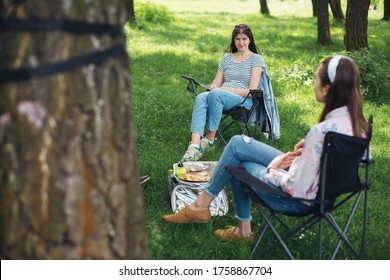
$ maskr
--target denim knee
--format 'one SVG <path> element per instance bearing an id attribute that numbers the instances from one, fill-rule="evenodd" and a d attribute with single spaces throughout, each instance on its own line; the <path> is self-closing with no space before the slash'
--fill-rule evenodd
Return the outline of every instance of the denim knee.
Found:
<path id="1" fill-rule="evenodd" d="M 200 103 L 205 104 L 207 104 L 207 103 L 209 92 L 204 92 L 199 94 L 195 97 L 194 104 Z"/>
<path id="2" fill-rule="evenodd" d="M 212 104 L 214 104 L 219 100 L 221 100 L 221 94 L 223 94 L 223 91 L 219 90 L 212 90 L 208 92 L 208 102 Z"/>
<path id="3" fill-rule="evenodd" d="M 243 136 L 241 135 L 234 135 L 229 141 L 227 145 L 232 146 L 236 146 L 237 144 L 241 143 Z"/>

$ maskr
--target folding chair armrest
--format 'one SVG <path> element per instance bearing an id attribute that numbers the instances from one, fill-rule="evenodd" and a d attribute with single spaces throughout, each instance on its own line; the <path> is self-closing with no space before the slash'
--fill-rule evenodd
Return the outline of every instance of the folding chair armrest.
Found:
<path id="1" fill-rule="evenodd" d="M 243 166 L 239 165 L 232 165 L 226 167 L 225 170 L 237 179 L 255 189 L 270 193 L 278 196 L 287 198 L 300 201 L 304 201 L 312 203 L 319 203 L 319 200 L 315 200 L 293 197 L 291 196 L 287 193 L 280 191 L 274 189 L 268 186 L 267 184 L 260 180 L 256 177 L 249 173 Z"/>
<path id="2" fill-rule="evenodd" d="M 194 98 L 198 95 L 196 89 L 200 84 L 193 78 L 189 76 L 183 75 L 180 76 L 185 79 L 189 82 L 186 88 L 188 92 L 192 95 L 192 98 Z"/>
<path id="3" fill-rule="evenodd" d="M 259 99 L 263 97 L 263 90 L 259 89 L 250 89 L 248 93 L 244 98 L 244 100 L 239 104 L 242 105 L 243 105 L 246 100 L 247 100 L 251 95 L 253 99 Z"/>
<path id="4" fill-rule="evenodd" d="M 262 90 L 249 90 L 248 94 L 245 96 L 243 100 L 240 104 L 241 105 L 243 105 L 245 101 L 249 98 L 250 98 L 250 96 L 254 97 L 253 93 L 252 95 L 253 91 L 261 91 L 262 94 Z"/>
<path id="5" fill-rule="evenodd" d="M 187 91 L 189 91 L 192 95 L 193 98 L 195 98 L 198 94 L 196 90 L 199 85 L 201 87 L 208 91 L 210 90 L 210 86 L 208 85 L 202 84 L 198 82 L 193 78 L 189 76 L 183 75 L 181 75 L 181 77 L 189 81 L 189 83 L 187 86 Z"/>
<path id="6" fill-rule="evenodd" d="M 240 106 L 244 104 L 244 103 L 249 97 L 250 95 L 250 91 L 244 98 L 242 102 L 239 104 Z"/>
<path id="7" fill-rule="evenodd" d="M 195 79 L 189 76 L 185 75 L 181 75 L 182 78 L 186 79 L 191 82 L 197 85 L 200 85 Z"/>
<path id="8" fill-rule="evenodd" d="M 279 195 L 285 197 L 291 197 L 289 194 L 281 192 L 269 187 L 268 185 L 251 174 L 242 166 L 240 165 L 233 165 L 225 167 L 225 170 L 238 180 L 248 185 L 256 188 L 262 191 L 264 191 L 272 194 Z"/>
<path id="9" fill-rule="evenodd" d="M 263 94 L 264 94 L 263 90 L 259 89 L 251 89 L 249 92 L 253 98 L 258 99 L 263 98 Z"/>

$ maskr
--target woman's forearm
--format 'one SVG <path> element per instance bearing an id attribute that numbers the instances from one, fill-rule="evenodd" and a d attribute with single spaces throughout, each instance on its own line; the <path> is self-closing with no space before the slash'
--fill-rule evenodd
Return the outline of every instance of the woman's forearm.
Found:
<path id="1" fill-rule="evenodd" d="M 221 89 L 224 89 L 237 94 L 243 97 L 246 97 L 248 94 L 250 90 L 248 89 L 239 89 L 235 88 L 221 87 Z"/>

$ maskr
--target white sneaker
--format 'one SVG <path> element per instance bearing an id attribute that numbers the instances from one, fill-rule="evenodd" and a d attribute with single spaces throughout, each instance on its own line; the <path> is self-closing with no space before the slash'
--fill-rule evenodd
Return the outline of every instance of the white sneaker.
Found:
<path id="1" fill-rule="evenodd" d="M 215 148 L 215 146 L 216 138 L 212 143 L 205 137 L 200 140 L 200 145 L 199 145 L 202 152 L 209 151 Z"/>
<path id="2" fill-rule="evenodd" d="M 197 145 L 192 144 L 190 143 L 182 159 L 182 161 L 195 161 L 199 160 L 202 155 L 201 150 L 201 148 Z"/>

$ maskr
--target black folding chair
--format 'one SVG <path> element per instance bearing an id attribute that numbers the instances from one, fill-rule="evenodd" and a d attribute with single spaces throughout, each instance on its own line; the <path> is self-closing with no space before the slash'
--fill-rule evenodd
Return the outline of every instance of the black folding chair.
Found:
<path id="1" fill-rule="evenodd" d="M 229 128 L 234 125 L 238 128 L 240 134 L 245 134 L 256 139 L 259 131 L 267 133 L 268 139 L 272 139 L 272 134 L 270 122 L 264 108 L 263 91 L 259 89 L 257 90 L 251 90 L 250 92 L 240 104 L 229 110 L 223 112 L 219 128 L 217 131 L 218 135 L 225 145 L 227 144 L 226 134 Z M 207 85 L 199 83 L 193 78 L 188 76 L 182 75 L 181 77 L 189 81 L 187 87 L 187 91 L 191 93 L 191 97 L 195 99 L 198 94 L 197 90 L 200 86 L 203 90 L 208 90 Z M 252 107 L 248 110 L 243 105 L 247 98 L 251 98 L 248 96 L 251 95 L 253 103 Z M 261 121 L 261 129 L 258 124 L 260 115 L 258 110 L 264 110 L 265 119 Z M 252 133 L 250 127 L 252 127 L 253 132 Z"/>
<path id="2" fill-rule="evenodd" d="M 255 253 L 267 230 L 271 229 L 277 240 L 278 245 L 282 246 L 291 259 L 295 259 L 286 243 L 294 235 L 318 223 L 318 258 L 322 260 L 323 246 L 323 237 L 324 221 L 327 221 L 337 234 L 333 240 L 337 240 L 331 259 L 335 258 L 343 242 L 353 253 L 356 258 L 364 258 L 366 237 L 367 211 L 368 192 L 369 186 L 368 180 L 369 162 L 364 162 L 364 180 L 360 182 L 359 173 L 359 166 L 365 150 L 369 151 L 372 132 L 372 116 L 370 116 L 370 131 L 368 136 L 364 139 L 331 132 L 326 133 L 321 161 L 319 186 L 317 196 L 314 200 L 310 200 L 292 197 L 288 194 L 271 188 L 266 184 L 250 174 L 241 166 L 229 166 L 225 169 L 242 182 L 245 189 L 248 193 L 265 222 L 261 230 L 258 238 L 251 252 L 251 256 Z M 257 193 L 258 190 L 289 199 L 301 201 L 312 205 L 306 213 L 295 214 L 279 212 L 268 206 Z M 353 247 L 347 236 L 347 231 L 363 194 L 364 196 L 362 223 L 362 239 L 360 253 Z M 349 209 L 350 201 L 354 201 L 342 229 L 334 218 L 336 208 Z M 289 227 L 282 217 L 289 217 L 301 217 L 304 221 L 294 227 Z M 275 243 L 260 252 L 260 257 L 274 249 Z M 282 225 L 283 233 L 278 232 L 278 223 Z"/>

